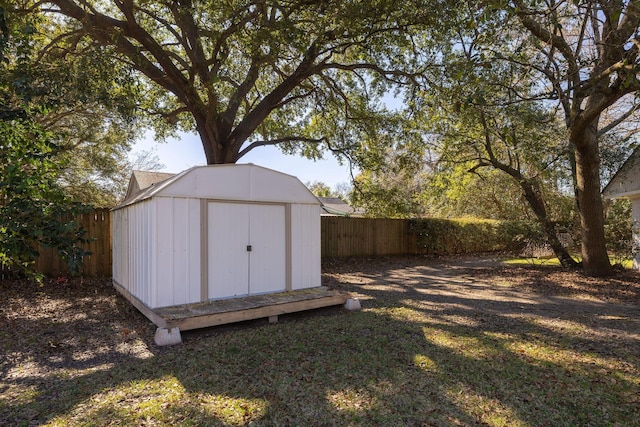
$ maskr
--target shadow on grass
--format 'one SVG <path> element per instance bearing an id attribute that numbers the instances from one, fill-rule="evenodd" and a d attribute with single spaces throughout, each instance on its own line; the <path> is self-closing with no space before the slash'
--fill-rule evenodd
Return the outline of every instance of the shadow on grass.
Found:
<path id="1" fill-rule="evenodd" d="M 332 308 L 282 317 L 282 323 L 271 325 L 261 321 L 185 333 L 183 346 L 159 349 L 149 342 L 154 330 L 144 318 L 109 289 L 71 289 L 67 296 L 51 289 L 17 292 L 22 304 L 43 304 L 57 298 L 66 315 L 30 311 L 19 317 L 3 309 L 1 323 L 16 326 L 11 332 L 2 332 L 2 338 L 24 340 L 21 344 L 9 345 L 3 357 L 0 403 L 0 426 L 42 423 L 88 425 L 120 424 L 243 425 L 253 422 L 258 425 L 599 425 L 639 425 L 633 411 L 638 399 L 638 337 L 628 331 L 630 323 L 614 308 L 603 306 L 593 308 L 608 318 L 606 329 L 617 331 L 618 336 L 591 334 L 594 325 L 583 323 L 592 311 L 562 315 L 562 301 L 548 300 L 528 303 L 530 296 L 501 294 L 497 299 L 483 300 L 473 293 L 484 289 L 482 283 L 465 283 L 481 265 L 463 267 L 409 265 L 404 261 L 372 271 L 354 268 L 348 280 L 331 279 L 335 285 L 363 296 L 364 310 L 355 314 Z M 72 341 L 71 332 L 80 331 L 87 339 Z M 59 346 L 44 351 L 54 335 Z M 95 334 L 110 332 L 110 338 L 95 339 Z M 6 397 L 19 392 L 27 393 L 12 401 Z"/>

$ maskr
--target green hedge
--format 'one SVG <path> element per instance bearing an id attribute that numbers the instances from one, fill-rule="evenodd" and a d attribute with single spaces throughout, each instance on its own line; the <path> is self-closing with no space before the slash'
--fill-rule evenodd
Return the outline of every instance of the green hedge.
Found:
<path id="1" fill-rule="evenodd" d="M 535 226 L 529 223 L 522 222 L 474 219 L 446 219 L 429 218 L 410 220 L 409 231 L 416 234 L 419 254 L 430 255 L 447 255 L 499 251 L 513 251 L 520 250 L 529 241 L 539 234 Z"/>

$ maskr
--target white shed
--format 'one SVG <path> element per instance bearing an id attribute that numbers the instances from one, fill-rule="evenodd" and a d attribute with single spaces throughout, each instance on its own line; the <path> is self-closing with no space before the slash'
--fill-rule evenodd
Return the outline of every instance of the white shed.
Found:
<path id="1" fill-rule="evenodd" d="M 295 177 L 254 165 L 246 164 L 195 167 L 151 185 L 130 196 L 113 210 L 113 285 L 157 324 L 150 311 L 160 308 L 242 297 L 321 287 L 320 244 L 320 204 L 313 194 Z"/>
<path id="2" fill-rule="evenodd" d="M 632 205 L 633 233 L 633 244 L 634 248 L 640 248 L 640 235 L 637 229 L 637 225 L 640 224 L 640 146 L 630 156 L 616 173 L 604 189 L 602 193 L 605 198 L 626 198 L 630 200 Z M 633 269 L 640 269 L 640 253 L 634 249 Z"/>

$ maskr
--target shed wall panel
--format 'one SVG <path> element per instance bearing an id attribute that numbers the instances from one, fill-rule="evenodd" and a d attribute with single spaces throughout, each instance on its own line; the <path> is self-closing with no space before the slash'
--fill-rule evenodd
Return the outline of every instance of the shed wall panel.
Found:
<path id="1" fill-rule="evenodd" d="M 187 266 L 188 275 L 185 279 L 186 289 L 187 303 L 198 302 L 202 301 L 201 288 L 201 278 L 202 262 L 201 251 L 202 247 L 201 240 L 207 238 L 202 235 L 202 223 L 207 218 L 201 218 L 200 200 L 196 199 L 189 199 L 188 217 L 189 223 L 189 236 Z"/>
<path id="2" fill-rule="evenodd" d="M 177 177 L 172 181 L 160 185 L 145 197 L 159 196 L 166 197 L 193 197 L 197 198 L 236 201 L 320 204 L 317 200 L 301 182 L 295 177 L 263 168 L 249 165 L 217 165 L 208 167 L 197 167 Z"/>
<path id="3" fill-rule="evenodd" d="M 614 176 L 609 184 L 604 188 L 603 195 L 606 197 L 636 197 L 640 192 L 640 168 L 637 167 L 640 165 L 640 152 L 637 148 Z"/>
<path id="4" fill-rule="evenodd" d="M 187 303 L 188 299 L 189 267 L 189 249 L 190 231 L 189 222 L 190 216 L 188 210 L 188 199 L 172 199 L 172 219 L 173 225 L 172 230 L 170 260 L 173 266 L 170 288 L 171 290 L 171 295 L 167 305 L 177 305 Z"/>
<path id="5" fill-rule="evenodd" d="M 150 249 L 153 245 L 153 236 L 151 232 L 150 213 L 153 203 L 148 201 L 130 207 L 130 209 L 114 211 L 113 236 L 115 249 L 113 253 L 114 265 L 113 270 L 114 280 L 119 284 L 129 293 L 144 302 L 148 303 L 151 281 L 151 276 L 148 261 Z"/>
<path id="6" fill-rule="evenodd" d="M 152 228 L 153 224 L 150 220 L 154 206 L 153 201 L 137 204 L 130 213 L 129 227 L 130 245 L 130 250 L 133 254 L 129 258 L 129 275 L 131 282 L 132 294 L 142 301 L 148 303 L 152 290 L 150 258 L 154 252 L 152 249 L 155 238 Z"/>
<path id="7" fill-rule="evenodd" d="M 296 204 L 291 205 L 291 265 L 292 289 L 300 289 L 321 286 L 320 227 L 320 207 L 316 205 Z"/>
<path id="8" fill-rule="evenodd" d="M 184 198 L 172 198 L 154 197 L 156 225 L 155 230 L 157 238 L 155 269 L 157 273 L 154 282 L 154 295 L 152 295 L 150 307 L 154 308 L 198 302 L 200 301 L 200 205 L 198 199 Z"/>
<path id="9" fill-rule="evenodd" d="M 174 223 L 172 198 L 157 197 L 153 199 L 156 206 L 156 228 L 154 231 L 157 241 L 157 245 L 155 249 L 157 260 L 157 278 L 154 285 L 154 291 L 151 300 L 151 308 L 168 306 L 172 305 L 173 295 L 173 275 L 174 277 L 173 250 Z"/>
<path id="10" fill-rule="evenodd" d="M 112 272 L 113 280 L 121 285 L 124 285 L 125 281 L 127 266 L 125 262 L 128 255 L 127 232 L 127 221 L 128 211 L 126 210 L 113 211 L 112 235 L 113 243 L 113 247 L 118 249 L 113 251 Z"/>
<path id="11" fill-rule="evenodd" d="M 186 196 L 198 198 L 211 198 L 231 200 L 243 200 L 249 197 L 251 183 L 249 174 L 239 174 L 233 167 L 218 167 L 214 168 L 196 168 L 163 190 L 167 195 Z"/>
<path id="12" fill-rule="evenodd" d="M 289 175 L 278 173 L 262 168 L 251 168 L 252 177 L 251 196 L 251 200 L 256 201 L 264 201 L 290 203 L 298 204 L 303 203 L 319 204 L 318 200 L 313 195 L 298 179 Z"/>
<path id="13" fill-rule="evenodd" d="M 139 292 L 137 290 L 137 280 L 135 268 L 137 264 L 137 248 L 136 243 L 137 239 L 136 232 L 136 211 L 141 208 L 137 205 L 135 209 L 129 209 L 126 226 L 127 239 L 126 243 L 128 248 L 127 261 L 126 259 L 127 269 L 127 274 L 126 279 L 127 283 L 126 288 L 133 296 L 140 298 Z"/>

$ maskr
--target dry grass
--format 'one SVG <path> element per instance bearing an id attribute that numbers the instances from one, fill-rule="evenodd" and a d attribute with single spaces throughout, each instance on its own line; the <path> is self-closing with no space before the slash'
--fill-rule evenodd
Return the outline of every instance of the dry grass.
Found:
<path id="1" fill-rule="evenodd" d="M 363 425 L 610 426 L 637 426 L 640 403 L 640 275 L 628 271 L 608 280 L 591 279 L 554 267 L 500 266 L 474 260 L 430 261 L 419 258 L 392 258 L 379 260 L 348 260 L 324 263 L 324 283 L 355 293 L 362 301 L 364 311 L 351 313 L 335 308 L 281 317 L 281 322 L 272 326 L 263 320 L 187 333 L 181 346 L 158 348 L 152 342 L 154 327 L 101 280 L 48 285 L 40 287 L 22 282 L 0 282 L 0 344 L 0 425 L 227 425 Z"/>

